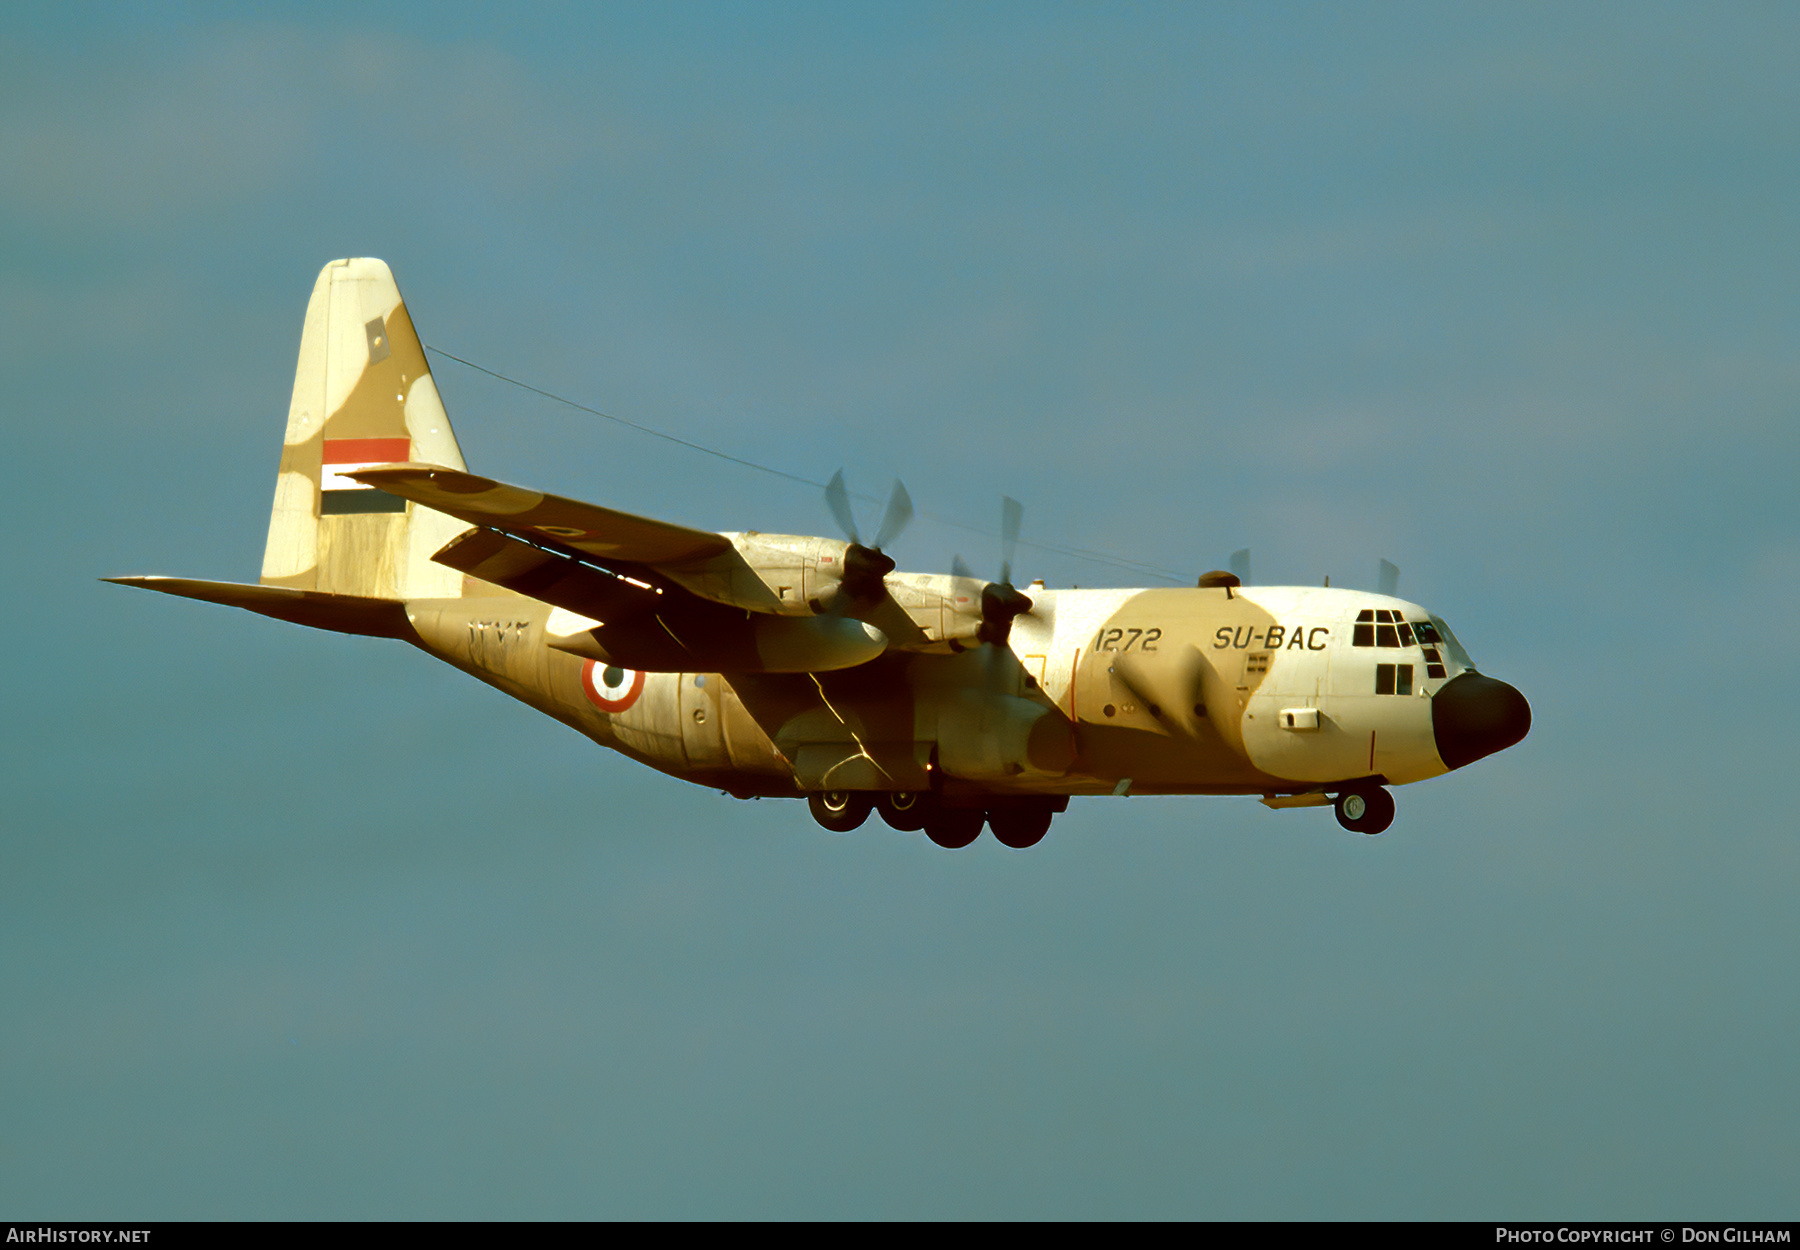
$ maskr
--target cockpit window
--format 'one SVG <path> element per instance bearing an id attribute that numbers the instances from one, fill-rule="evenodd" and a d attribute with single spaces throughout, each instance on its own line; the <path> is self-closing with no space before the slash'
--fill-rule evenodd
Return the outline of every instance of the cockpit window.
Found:
<path id="1" fill-rule="evenodd" d="M 1472 660 L 1443 618 L 1433 615 L 1430 620 L 1450 656 L 1461 669 L 1473 670 L 1475 667 Z"/>
<path id="2" fill-rule="evenodd" d="M 1419 648 L 1425 661 L 1425 677 L 1429 680 L 1441 680 L 1449 676 L 1447 659 L 1454 662 L 1459 671 L 1475 667 L 1442 618 L 1433 616 L 1426 620 L 1406 621 L 1401 611 L 1386 609 L 1362 609 L 1353 626 L 1352 646 L 1374 648 Z M 1377 681 L 1377 693 L 1407 693 L 1411 687 L 1412 666 L 1379 665 Z"/>
<path id="3" fill-rule="evenodd" d="M 1386 609 L 1364 609 L 1359 614 L 1353 628 L 1353 647 L 1382 647 L 1386 648 L 1409 647 L 1416 645 L 1415 631 L 1423 626 L 1406 622 L 1398 611 Z"/>

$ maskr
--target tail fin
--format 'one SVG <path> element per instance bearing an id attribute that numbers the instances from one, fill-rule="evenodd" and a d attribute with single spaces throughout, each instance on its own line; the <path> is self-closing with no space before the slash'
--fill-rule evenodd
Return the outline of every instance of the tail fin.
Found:
<path id="1" fill-rule="evenodd" d="M 468 526 L 462 521 L 352 481 L 343 473 L 372 464 L 409 461 L 466 469 L 415 330 L 387 264 L 375 258 L 331 261 L 321 272 L 308 305 L 261 577 L 262 585 L 381 599 L 457 597 L 462 593 L 462 574 L 432 562 L 430 556 Z"/>

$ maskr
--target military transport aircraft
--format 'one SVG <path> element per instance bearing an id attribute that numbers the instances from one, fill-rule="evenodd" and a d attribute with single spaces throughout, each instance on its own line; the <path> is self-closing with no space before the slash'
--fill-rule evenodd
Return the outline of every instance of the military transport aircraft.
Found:
<path id="1" fill-rule="evenodd" d="M 350 258 L 324 267 L 308 306 L 259 585 L 134 576 L 110 581 L 233 606 L 314 628 L 404 640 L 641 763 L 739 797 L 806 797 L 819 825 L 848 832 L 871 814 L 946 847 L 968 846 L 986 825 L 1009 848 L 1035 845 L 1072 796 L 1249 794 L 1273 808 L 1333 805 L 1344 828 L 1374 835 L 1390 825 L 1395 805 L 1386 787 L 1436 776 L 1521 741 L 1531 725 L 1528 702 L 1512 686 L 1478 673 L 1445 621 L 1398 597 L 1339 588 L 1253 587 L 1233 572 L 1205 573 L 1194 587 L 1138 590 L 1015 588 L 1009 575 L 1020 510 L 1007 500 L 1002 525 L 1006 557 L 998 579 L 899 572 L 884 550 L 913 512 L 898 484 L 873 542 L 861 542 L 840 474 L 826 496 L 848 539 L 692 530 L 468 473 L 416 334 L 386 263 Z"/>

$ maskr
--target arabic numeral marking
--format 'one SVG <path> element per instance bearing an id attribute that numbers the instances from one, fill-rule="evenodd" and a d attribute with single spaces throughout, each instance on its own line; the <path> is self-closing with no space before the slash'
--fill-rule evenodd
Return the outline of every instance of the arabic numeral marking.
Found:
<path id="1" fill-rule="evenodd" d="M 1161 628 L 1125 627 L 1103 628 L 1095 635 L 1092 651 L 1129 651 L 1135 646 L 1140 652 L 1157 650 L 1155 644 L 1163 635 Z"/>

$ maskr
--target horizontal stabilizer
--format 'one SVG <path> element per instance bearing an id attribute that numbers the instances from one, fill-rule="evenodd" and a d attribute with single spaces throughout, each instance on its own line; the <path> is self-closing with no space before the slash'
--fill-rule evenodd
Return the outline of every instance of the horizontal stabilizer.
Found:
<path id="1" fill-rule="evenodd" d="M 398 601 L 271 586 L 217 582 L 156 576 L 105 578 L 101 580 L 231 606 L 304 626 L 337 632 L 409 640 L 415 639 L 402 602 Z"/>
<path id="2" fill-rule="evenodd" d="M 623 561 L 646 565 L 683 564 L 706 560 L 733 550 L 730 541 L 719 534 L 699 531 L 503 483 L 464 472 L 426 464 L 404 464 L 354 471 L 345 476 L 471 523 L 534 540 L 549 539 L 602 561 Z"/>

